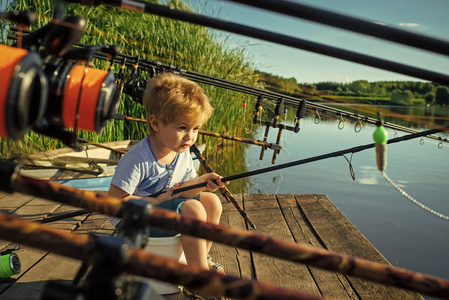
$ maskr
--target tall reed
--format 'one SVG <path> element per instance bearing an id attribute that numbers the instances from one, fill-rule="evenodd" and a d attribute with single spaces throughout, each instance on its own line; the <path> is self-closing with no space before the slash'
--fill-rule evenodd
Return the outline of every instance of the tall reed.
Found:
<path id="1" fill-rule="evenodd" d="M 254 73 L 253 63 L 246 53 L 245 47 L 231 48 L 227 43 L 227 38 L 221 33 L 199 26 L 152 15 L 143 14 L 114 7 L 104 6 L 92 7 L 69 4 L 66 9 L 66 15 L 79 15 L 87 19 L 87 30 L 80 42 L 91 45 L 111 44 L 119 46 L 123 54 L 139 55 L 143 58 L 159 61 L 193 71 L 258 87 L 258 75 Z M 218 88 L 204 85 L 207 94 L 213 101 L 214 115 L 205 126 L 205 130 L 239 136 L 244 136 L 242 106 L 244 101 L 248 102 L 256 100 L 247 95 Z M 115 120 L 111 120 L 101 134 L 86 132 L 80 132 L 81 137 L 97 142 L 127 139 L 140 139 L 148 134 L 145 124 Z M 1 141 L 1 157 L 9 157 L 19 151 L 21 147 L 30 147 L 25 152 L 41 151 L 64 146 L 59 142 L 31 132 L 21 142 Z M 15 0 L 14 9 L 34 11 L 37 15 L 37 21 L 32 30 L 42 26 L 50 21 L 53 9 L 53 2 L 49 0 Z M 119 113 L 138 118 L 145 118 L 145 112 L 142 106 L 136 103 L 128 96 L 122 95 Z M 215 155 L 221 143 L 230 144 L 215 138 L 207 138 L 207 152 L 210 158 Z M 185 10 L 191 9 L 180 0 L 170 0 L 168 6 Z M 107 65 L 101 61 L 94 61 L 94 67 L 105 69 Z M 139 77 L 147 80 L 148 74 L 141 73 Z M 206 138 L 200 137 L 198 142 L 205 142 Z M 250 119 L 250 108 L 246 119 Z M 19 150 L 10 151 L 16 146 Z M 132 71 L 127 69 L 127 74 Z M 118 71 L 117 65 L 114 71 Z"/>

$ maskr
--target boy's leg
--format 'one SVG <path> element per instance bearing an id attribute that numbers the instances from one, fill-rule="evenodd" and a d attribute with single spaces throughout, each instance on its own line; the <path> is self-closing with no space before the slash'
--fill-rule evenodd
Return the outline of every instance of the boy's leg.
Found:
<path id="1" fill-rule="evenodd" d="M 208 253 L 206 240 L 193 237 L 186 235 L 181 235 L 181 241 L 186 259 L 188 265 L 197 265 L 203 268 L 208 270 L 209 266 L 207 260 L 207 255 Z M 181 213 L 183 217 L 193 218 L 202 221 L 207 221 L 207 216 L 205 208 L 202 203 L 198 201 L 193 199 L 189 199 L 182 204 Z"/>
<path id="2" fill-rule="evenodd" d="M 222 212 L 222 205 L 220 200 L 217 195 L 209 192 L 204 192 L 202 193 L 201 194 L 200 201 L 204 208 L 206 212 L 207 218 L 206 216 L 206 221 L 214 224 L 219 224 Z M 212 243 L 213 242 L 208 240 L 206 241 L 207 249 L 207 253 L 209 253 Z"/>

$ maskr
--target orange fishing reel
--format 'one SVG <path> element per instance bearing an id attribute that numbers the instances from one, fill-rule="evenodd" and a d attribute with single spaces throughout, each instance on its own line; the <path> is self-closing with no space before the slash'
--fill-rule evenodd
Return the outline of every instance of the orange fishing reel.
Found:
<path id="1" fill-rule="evenodd" d="M 38 54 L 23 49 L 0 45 L 0 85 L 0 136 L 16 140 L 21 138 L 31 127 L 42 119 L 47 103 L 47 80 L 42 70 L 42 62 Z"/>
<path id="2" fill-rule="evenodd" d="M 48 108 L 45 115 L 48 124 L 58 127 L 80 129 L 100 133 L 117 108 L 118 100 L 114 73 L 105 71 L 66 61 L 61 61 L 55 65 L 46 65 L 45 72 L 49 80 L 49 93 Z"/>
<path id="3" fill-rule="evenodd" d="M 0 63 L 0 79 L 2 84 L 0 88 L 0 136 L 17 140 L 21 138 L 30 129 L 42 134 L 59 139 L 70 147 L 79 148 L 77 130 L 85 130 L 98 133 L 102 131 L 110 118 L 117 117 L 116 112 L 119 104 L 120 94 L 115 82 L 115 77 L 112 71 L 105 71 L 89 67 L 97 51 L 105 53 L 108 60 L 113 58 L 120 50 L 115 46 L 94 46 L 83 49 L 72 46 L 82 38 L 86 25 L 85 20 L 79 16 L 69 16 L 64 19 L 54 19 L 48 24 L 18 40 L 25 49 L 44 47 L 39 53 L 17 48 L 0 45 L 0 57 L 4 58 Z M 84 65 L 77 61 L 84 61 Z"/>

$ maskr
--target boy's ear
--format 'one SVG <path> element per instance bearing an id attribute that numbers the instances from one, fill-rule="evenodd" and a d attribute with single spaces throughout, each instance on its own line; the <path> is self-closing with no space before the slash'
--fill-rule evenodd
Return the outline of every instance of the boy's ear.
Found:
<path id="1" fill-rule="evenodd" d="M 158 132 L 160 128 L 160 122 L 157 118 L 156 116 L 152 115 L 150 115 L 149 122 L 149 124 L 154 131 L 154 132 Z"/>

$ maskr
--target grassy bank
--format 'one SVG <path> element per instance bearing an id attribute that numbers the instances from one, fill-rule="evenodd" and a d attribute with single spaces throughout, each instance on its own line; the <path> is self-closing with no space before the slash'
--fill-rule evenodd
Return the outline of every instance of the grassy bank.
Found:
<path id="1" fill-rule="evenodd" d="M 132 55 L 139 55 L 143 58 L 159 61 L 193 71 L 249 85 L 255 85 L 258 77 L 254 72 L 251 61 L 246 58 L 244 48 L 229 48 L 226 43 L 226 37 L 203 27 L 146 14 L 137 13 L 118 8 L 100 6 L 95 8 L 71 4 L 66 8 L 66 15 L 79 15 L 85 18 L 87 22 L 87 30 L 80 42 L 91 45 L 111 44 L 119 46 L 122 53 Z M 246 95 L 214 87 L 204 86 L 206 92 L 213 101 L 214 115 L 203 129 L 206 130 L 238 136 L 244 135 L 242 107 L 243 101 L 249 102 L 255 100 Z M 62 142 L 31 132 L 18 142 L 2 139 L 0 144 L 1 158 L 7 158 L 22 153 L 29 153 L 63 147 Z M 145 124 L 111 120 L 101 135 L 88 132 L 80 132 L 80 136 L 91 141 L 100 142 L 127 139 L 140 139 L 147 135 L 147 130 Z M 33 1 L 29 0 L 18 0 L 14 9 L 34 11 L 37 15 L 37 22 L 31 29 L 37 29 L 50 21 L 52 14 L 52 1 L 44 0 Z M 138 118 L 145 118 L 144 108 L 132 101 L 127 95 L 122 95 L 119 113 Z M 212 157 L 223 141 L 215 138 L 207 138 L 207 151 Z M 171 6 L 186 10 L 190 9 L 181 1 L 170 1 Z M 99 61 L 94 61 L 94 67 L 105 69 L 106 63 Z M 139 79 L 147 79 L 149 74 L 141 74 Z M 251 112 L 249 108 L 246 119 L 250 118 Z M 200 142 L 204 142 L 205 138 L 200 137 Z M 127 69 L 127 74 L 132 71 Z M 119 66 L 115 66 L 117 72 Z"/>

